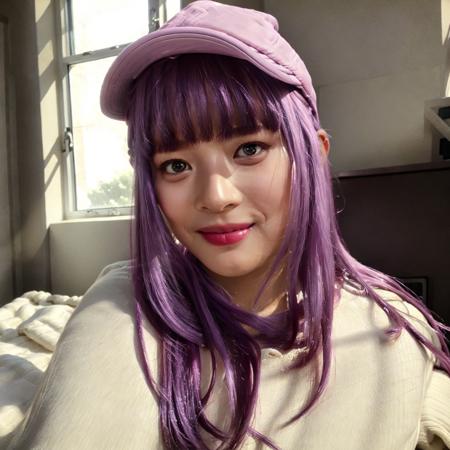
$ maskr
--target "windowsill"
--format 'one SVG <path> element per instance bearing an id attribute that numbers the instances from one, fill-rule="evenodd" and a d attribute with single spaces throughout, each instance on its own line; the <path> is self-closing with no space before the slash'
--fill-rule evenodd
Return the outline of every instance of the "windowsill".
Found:
<path id="1" fill-rule="evenodd" d="M 49 226 L 56 225 L 68 224 L 79 223 L 105 222 L 120 221 L 130 221 L 133 217 L 130 215 L 123 215 L 119 216 L 112 216 L 94 217 L 90 217 L 75 219 L 70 219 L 52 222 Z"/>

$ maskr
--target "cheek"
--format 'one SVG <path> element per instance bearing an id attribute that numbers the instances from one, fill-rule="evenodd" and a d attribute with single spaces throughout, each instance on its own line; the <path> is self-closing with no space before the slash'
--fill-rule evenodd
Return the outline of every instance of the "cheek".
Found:
<path id="1" fill-rule="evenodd" d="M 280 212 L 280 206 L 288 204 L 290 181 L 290 167 L 289 160 L 281 155 L 275 157 L 259 170 L 255 170 L 252 174 L 252 176 L 247 178 L 245 182 L 241 184 L 242 189 L 250 201 L 262 211 L 272 215 L 276 212 Z"/>
<path id="2" fill-rule="evenodd" d="M 178 189 L 175 185 L 156 183 L 156 193 L 158 202 L 162 211 L 168 220 L 170 225 L 173 230 L 177 229 L 178 225 L 182 223 L 183 219 L 187 217 L 188 194 L 186 189 Z"/>

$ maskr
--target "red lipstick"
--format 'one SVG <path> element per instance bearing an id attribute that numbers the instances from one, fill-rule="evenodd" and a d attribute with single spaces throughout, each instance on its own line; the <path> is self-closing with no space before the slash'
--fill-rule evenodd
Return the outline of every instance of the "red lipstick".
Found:
<path id="1" fill-rule="evenodd" d="M 250 223 L 244 223 L 242 224 L 230 224 L 216 225 L 202 228 L 197 231 L 204 237 L 205 241 L 206 240 L 212 244 L 217 245 L 228 245 L 236 243 L 240 241 L 245 238 L 251 229 L 254 224 Z"/>

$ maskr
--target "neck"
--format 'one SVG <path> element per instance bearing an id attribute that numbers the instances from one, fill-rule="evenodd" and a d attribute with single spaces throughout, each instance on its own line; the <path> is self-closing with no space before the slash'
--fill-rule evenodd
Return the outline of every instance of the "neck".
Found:
<path id="1" fill-rule="evenodd" d="M 275 272 L 271 279 L 262 293 L 258 303 L 254 306 L 254 302 L 259 288 L 267 275 L 267 272 L 257 271 L 237 277 L 225 277 L 210 272 L 213 279 L 225 289 L 231 296 L 235 304 L 244 310 L 253 312 L 261 316 L 265 317 L 278 312 L 281 312 L 287 309 L 286 298 L 287 284 L 285 271 L 283 265 L 283 268 Z"/>

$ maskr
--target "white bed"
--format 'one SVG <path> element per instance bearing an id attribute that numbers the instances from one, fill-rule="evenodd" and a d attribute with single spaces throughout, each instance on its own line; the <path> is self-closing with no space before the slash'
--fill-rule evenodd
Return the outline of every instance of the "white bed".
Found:
<path id="1" fill-rule="evenodd" d="M 0 308 L 0 448 L 5 448 L 13 436 L 15 431 L 23 419 L 45 372 L 59 338 L 69 318 L 80 302 L 82 297 L 76 296 L 53 295 L 43 291 L 30 291 L 17 298 Z"/>

